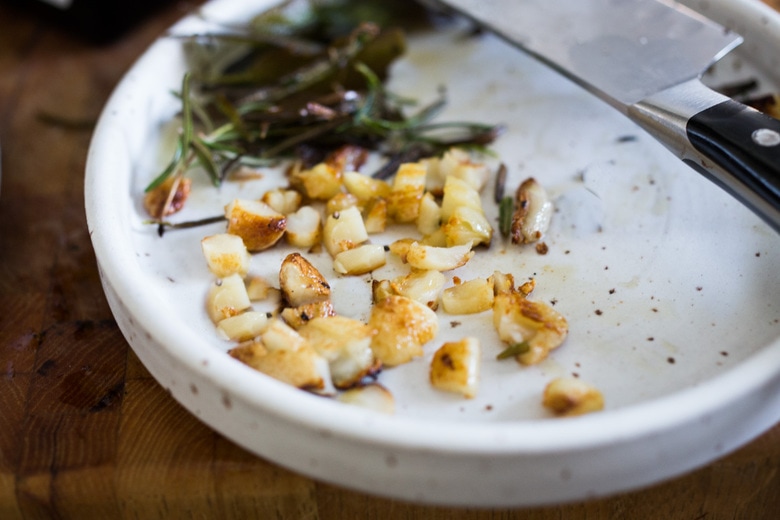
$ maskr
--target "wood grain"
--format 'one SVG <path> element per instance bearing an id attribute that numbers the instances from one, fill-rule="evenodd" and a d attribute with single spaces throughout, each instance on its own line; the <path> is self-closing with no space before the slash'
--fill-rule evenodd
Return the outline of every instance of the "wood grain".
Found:
<path id="1" fill-rule="evenodd" d="M 116 82 L 153 39 L 195 4 L 174 3 L 114 43 L 95 47 L 0 3 L 0 143 L 2 147 L 2 182 L 0 198 L 0 519 L 214 518 L 471 520 L 632 518 L 637 519 L 770 519 L 780 511 L 780 425 L 732 454 L 690 474 L 650 488 L 599 500 L 542 508 L 510 510 L 476 510 L 427 507 L 368 496 L 305 478 L 253 456 L 211 430 L 182 408 L 148 375 L 119 332 L 103 295 L 83 213 L 83 174 L 92 126 Z"/>

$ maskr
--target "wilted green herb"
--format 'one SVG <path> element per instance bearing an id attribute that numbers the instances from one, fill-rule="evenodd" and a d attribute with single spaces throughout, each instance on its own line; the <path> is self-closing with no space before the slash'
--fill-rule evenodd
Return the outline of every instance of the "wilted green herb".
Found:
<path id="1" fill-rule="evenodd" d="M 273 165 L 281 159 L 300 157 L 304 148 L 308 158 L 320 158 L 343 144 L 357 145 L 382 153 L 388 162 L 374 175 L 384 177 L 392 174 L 400 163 L 438 154 L 452 146 L 486 147 L 499 135 L 502 127 L 468 122 L 432 122 L 447 102 L 444 93 L 434 102 L 406 115 L 413 103 L 387 91 L 384 84 L 389 66 L 405 51 L 405 34 L 398 26 L 410 27 L 409 18 L 401 22 L 400 16 L 413 17 L 418 25 L 425 18 L 416 2 L 384 2 L 376 0 L 291 0 L 251 21 L 247 26 L 219 34 L 198 34 L 184 39 L 190 58 L 190 71 L 183 78 L 181 90 L 181 130 L 171 162 L 146 189 L 151 190 L 173 175 L 183 174 L 193 166 L 201 167 L 218 186 L 233 169 L 243 166 Z"/>
<path id="2" fill-rule="evenodd" d="M 514 207 L 514 199 L 510 196 L 506 196 L 501 199 L 499 206 L 499 228 L 500 232 L 503 237 L 508 237 L 510 233 Z"/>
<path id="3" fill-rule="evenodd" d="M 497 359 L 501 360 L 520 355 L 526 353 L 530 350 L 530 346 L 528 342 L 525 341 L 511 345 L 497 355 Z"/>

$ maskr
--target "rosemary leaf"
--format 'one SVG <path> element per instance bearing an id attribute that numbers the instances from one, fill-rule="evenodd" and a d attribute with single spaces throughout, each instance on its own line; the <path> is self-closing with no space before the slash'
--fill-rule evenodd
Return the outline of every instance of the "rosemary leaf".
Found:
<path id="1" fill-rule="evenodd" d="M 200 138 L 196 137 L 190 143 L 199 162 L 206 172 L 211 180 L 214 186 L 219 186 L 222 180 L 222 176 L 220 173 L 219 168 L 214 159 L 211 152 L 206 145 Z"/>
<path id="2" fill-rule="evenodd" d="M 497 359 L 501 360 L 520 355 L 526 353 L 530 350 L 530 346 L 527 340 L 519 343 L 513 344 L 508 347 L 497 355 Z"/>
<path id="3" fill-rule="evenodd" d="M 510 196 L 506 196 L 501 199 L 499 206 L 499 228 L 501 235 L 505 238 L 509 236 L 510 232 L 514 209 L 514 199 Z"/>
<path id="4" fill-rule="evenodd" d="M 354 117 L 356 124 L 360 124 L 371 120 L 370 114 L 372 113 L 376 104 L 381 97 L 382 85 L 377 75 L 367 66 L 363 63 L 356 63 L 354 68 L 366 78 L 368 91 L 366 95 L 363 103 L 356 113 Z"/>
<path id="5" fill-rule="evenodd" d="M 305 131 L 292 136 L 264 152 L 262 157 L 267 158 L 275 157 L 312 138 L 326 133 L 335 130 L 347 122 L 346 118 L 341 117 L 336 119 L 331 120 L 310 128 Z"/>
<path id="6" fill-rule="evenodd" d="M 224 114 L 232 125 L 236 133 L 240 135 L 243 139 L 252 140 L 244 122 L 241 118 L 241 114 L 227 98 L 224 94 L 217 94 L 215 97 L 215 104 L 222 114 Z"/>

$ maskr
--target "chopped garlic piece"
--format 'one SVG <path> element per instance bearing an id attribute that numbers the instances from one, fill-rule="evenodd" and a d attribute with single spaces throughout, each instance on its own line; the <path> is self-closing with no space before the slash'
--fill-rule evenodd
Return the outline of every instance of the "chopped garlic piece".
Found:
<path id="1" fill-rule="evenodd" d="M 260 200 L 280 214 L 287 215 L 296 211 L 300 206 L 302 198 L 300 193 L 298 191 L 287 189 L 278 188 L 265 192 Z"/>
<path id="2" fill-rule="evenodd" d="M 145 194 L 143 202 L 146 210 L 151 217 L 159 219 L 177 212 L 182 209 L 191 191 L 191 179 L 179 175 L 170 177 L 155 188 Z"/>
<path id="3" fill-rule="evenodd" d="M 225 215 L 228 220 L 227 232 L 241 237 L 247 249 L 251 252 L 261 251 L 275 245 L 284 234 L 286 226 L 286 219 L 284 215 L 274 210 L 266 204 L 260 201 L 237 199 L 226 206 Z"/>
<path id="4" fill-rule="evenodd" d="M 493 277 L 485 279 L 477 279 L 471 280 L 444 290 L 442 296 L 442 304 L 444 311 L 450 314 L 472 314 L 482 312 L 492 308 L 494 300 L 494 288 Z"/>
<path id="5" fill-rule="evenodd" d="M 406 261 L 414 268 L 422 270 L 426 270 L 449 271 L 465 265 L 474 255 L 470 244 L 448 247 L 439 247 L 423 245 L 417 242 L 412 242 L 409 247 L 406 257 Z"/>
<path id="6" fill-rule="evenodd" d="M 240 342 L 248 341 L 258 336 L 264 331 L 268 324 L 269 320 L 268 315 L 264 312 L 252 311 L 248 311 L 237 315 L 223 319 L 219 323 L 217 328 L 220 334 L 227 339 Z"/>
<path id="7" fill-rule="evenodd" d="M 368 235 L 360 211 L 357 207 L 350 207 L 342 211 L 337 212 L 327 217 L 325 223 L 323 231 L 323 244 L 328 252 L 334 257 L 339 253 L 355 247 L 368 240 Z"/>
<path id="8" fill-rule="evenodd" d="M 495 271 L 491 277 L 493 281 L 494 293 L 495 295 L 515 292 L 515 283 L 513 275 L 510 273 L 503 273 L 499 271 Z"/>
<path id="9" fill-rule="evenodd" d="M 379 179 L 375 179 L 369 176 L 356 172 L 346 172 L 343 176 L 343 183 L 349 193 L 355 196 L 361 201 L 366 201 L 376 197 L 385 198 L 391 193 L 391 186 L 383 180 Z"/>
<path id="10" fill-rule="evenodd" d="M 380 198 L 374 198 L 367 201 L 362 211 L 365 229 L 368 234 L 374 234 L 384 232 L 386 228 L 388 220 L 387 211 L 387 200 Z"/>
<path id="11" fill-rule="evenodd" d="M 326 201 L 334 196 L 341 191 L 342 179 L 342 171 L 325 163 L 319 163 L 310 169 L 294 172 L 291 176 L 291 182 L 302 187 L 305 194 L 310 199 Z"/>
<path id="12" fill-rule="evenodd" d="M 594 387 L 576 378 L 570 377 L 553 379 L 544 389 L 542 404 L 558 416 L 574 416 L 604 410 L 604 399 L 602 393 Z"/>
<path id="13" fill-rule="evenodd" d="M 476 209 L 464 206 L 455 209 L 442 227 L 444 234 L 447 246 L 451 246 L 469 244 L 473 247 L 481 244 L 489 246 L 491 242 L 493 233 L 493 229 L 488 220 L 481 209 Z"/>
<path id="14" fill-rule="evenodd" d="M 411 244 L 415 242 L 415 240 L 411 238 L 404 238 L 392 242 L 389 246 L 389 251 L 400 258 L 402 262 L 407 263 L 407 255 Z"/>
<path id="15" fill-rule="evenodd" d="M 390 286 L 393 293 L 410 298 L 424 304 L 433 310 L 438 308 L 440 298 L 446 278 L 441 272 L 434 270 L 420 271 L 414 270 L 406 275 L 397 277 L 391 282 Z"/>
<path id="16" fill-rule="evenodd" d="M 406 363 L 423 354 L 423 345 L 435 337 L 438 332 L 438 319 L 435 313 L 425 305 L 403 296 L 391 295 L 386 298 L 377 302 L 372 308 L 369 324 L 375 332 L 371 346 L 377 358 L 386 366 L 394 366 Z"/>
<path id="17" fill-rule="evenodd" d="M 238 346 L 229 352 L 232 357 L 269 376 L 296 387 L 326 393 L 333 393 L 328 362 L 314 350 L 305 339 L 279 320 L 272 320 L 259 340 Z"/>
<path id="18" fill-rule="evenodd" d="M 303 248 L 308 248 L 312 247 L 320 242 L 322 234 L 321 229 L 321 217 L 319 212 L 310 206 L 306 205 L 301 207 L 296 211 L 287 215 L 286 230 L 285 236 L 288 243 L 293 246 Z"/>
<path id="19" fill-rule="evenodd" d="M 338 395 L 337 399 L 342 403 L 359 406 L 382 413 L 389 414 L 394 414 L 395 410 L 395 401 L 393 395 L 384 387 L 377 383 L 373 383 L 350 389 Z"/>
<path id="20" fill-rule="evenodd" d="M 513 214 L 510 231 L 513 243 L 517 244 L 524 243 L 532 243 L 538 241 L 548 229 L 554 208 L 544 188 L 533 178 L 527 178 L 518 188 L 516 195 L 517 208 Z"/>
<path id="21" fill-rule="evenodd" d="M 247 293 L 246 287 L 242 277 L 237 274 L 233 274 L 218 280 L 210 289 L 207 298 L 207 310 L 210 317 L 215 324 L 226 318 L 237 315 L 250 307 L 251 303 Z"/>
<path id="22" fill-rule="evenodd" d="M 463 181 L 476 191 L 481 191 L 485 185 L 490 176 L 490 169 L 484 163 L 474 162 L 468 152 L 459 148 L 452 148 L 443 154 L 438 166 L 441 175 L 448 177 L 454 177 Z"/>
<path id="23" fill-rule="evenodd" d="M 442 345 L 435 353 L 430 366 L 429 376 L 431 384 L 436 388 L 450 392 L 458 393 L 469 399 L 476 397 L 479 378 L 480 362 L 480 344 L 477 338 L 468 337 L 456 342 L 449 342 Z"/>
<path id="24" fill-rule="evenodd" d="M 527 344 L 527 349 L 515 357 L 519 362 L 525 365 L 531 365 L 539 363 L 547 357 L 550 351 L 561 345 L 567 336 L 568 332 L 568 324 L 564 317 L 547 304 L 529 300 L 522 293 L 502 293 L 495 296 L 493 308 L 493 322 L 501 340 L 510 345 Z"/>
<path id="25" fill-rule="evenodd" d="M 352 249 L 340 252 L 335 256 L 333 264 L 334 270 L 338 273 L 348 275 L 360 275 L 368 273 L 385 265 L 386 261 L 386 253 L 382 245 L 374 244 L 365 244 Z"/>
<path id="26" fill-rule="evenodd" d="M 421 163 L 404 163 L 399 168 L 395 176 L 391 192 L 387 197 L 388 205 L 388 214 L 390 218 L 399 223 L 412 223 L 418 218 L 421 202 L 425 189 L 425 179 L 427 171 L 425 165 Z"/>
<path id="27" fill-rule="evenodd" d="M 299 332 L 319 354 L 328 360 L 334 385 L 338 388 L 349 388 L 358 384 L 365 377 L 376 373 L 381 369 L 381 364 L 376 358 L 371 348 L 371 343 L 374 332 L 372 328 L 360 321 L 345 317 L 337 316 L 312 319 L 299 329 Z"/>
<path id="28" fill-rule="evenodd" d="M 308 322 L 313 319 L 320 317 L 326 317 L 335 316 L 336 313 L 330 300 L 319 301 L 303 304 L 299 306 L 284 308 L 281 312 L 281 317 L 288 325 L 297 330 L 304 326 Z"/>
<path id="29" fill-rule="evenodd" d="M 418 216 L 416 220 L 416 226 L 419 232 L 424 235 L 430 235 L 436 232 L 441 225 L 441 209 L 430 192 L 426 192 L 422 198 L 420 203 Z"/>
<path id="30" fill-rule="evenodd" d="M 236 235 L 224 233 L 208 236 L 201 240 L 201 248 L 210 271 L 218 277 L 224 277 L 233 274 L 246 275 L 249 267 L 251 257 L 241 238 Z"/>
<path id="31" fill-rule="evenodd" d="M 444 221 L 448 220 L 455 212 L 457 208 L 464 207 L 480 211 L 483 211 L 480 194 L 465 182 L 454 177 L 448 177 L 444 186 L 444 193 L 441 205 L 441 214 Z"/>
<path id="32" fill-rule="evenodd" d="M 340 192 L 327 201 L 325 211 L 326 215 L 330 215 L 347 209 L 359 205 L 359 201 L 357 197 L 349 193 Z"/>
<path id="33" fill-rule="evenodd" d="M 298 253 L 291 253 L 283 260 L 280 270 L 280 288 L 285 301 L 291 306 L 295 307 L 310 303 L 328 300 L 331 293 L 329 284 L 325 278 L 311 263 Z"/>

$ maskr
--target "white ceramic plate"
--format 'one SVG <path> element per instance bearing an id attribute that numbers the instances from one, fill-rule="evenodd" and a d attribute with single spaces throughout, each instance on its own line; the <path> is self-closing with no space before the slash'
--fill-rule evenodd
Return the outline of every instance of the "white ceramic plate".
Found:
<path id="1" fill-rule="evenodd" d="M 142 189 L 170 157 L 170 121 L 179 106 L 169 91 L 178 89 L 185 66 L 179 40 L 162 38 L 132 68 L 109 101 L 94 136 L 87 167 L 86 196 L 89 226 L 107 296 L 122 332 L 153 376 L 198 418 L 251 451 L 302 474 L 366 492 L 427 503 L 480 506 L 533 505 L 602 496 L 654 483 L 711 462 L 765 431 L 780 418 L 780 238 L 750 212 L 681 163 L 621 115 L 526 56 L 491 37 L 465 40 L 446 30 L 413 39 L 407 56 L 393 70 L 392 90 L 427 100 L 441 84 L 449 87 L 449 111 L 440 118 L 507 123 L 508 131 L 495 148 L 510 168 L 509 187 L 530 175 L 537 177 L 554 197 L 558 209 L 545 240 L 551 251 L 545 256 L 496 242 L 491 249 L 455 273 L 463 279 L 489 275 L 495 269 L 537 279 L 534 298 L 550 302 L 569 319 L 571 337 L 542 364 L 528 368 L 494 359 L 499 347 L 488 313 L 465 319 L 439 313 L 442 336 L 427 346 L 425 356 L 379 376 L 397 399 L 397 414 L 388 416 L 308 394 L 272 380 L 230 358 L 204 311 L 205 292 L 212 281 L 200 251 L 199 238 L 222 229 L 221 225 L 168 233 L 161 239 L 143 222 Z M 753 1 L 712 0 L 690 3 L 746 36 L 747 44 L 719 64 L 706 81 L 716 84 L 757 75 L 767 91 L 779 83 L 780 22 L 773 11 Z M 442 340 L 476 333 L 485 347 L 480 395 L 467 401 L 430 389 L 426 365 Z M 606 398 L 606 411 L 578 418 L 554 419 L 540 407 L 541 390 L 552 377 L 575 374 L 598 387 Z M 278 178 L 270 174 L 262 181 L 213 189 L 201 178 L 180 220 L 215 214 L 233 196 L 258 196 Z M 337 278 L 324 257 L 312 258 L 334 287 L 337 312 L 364 318 L 370 295 L 364 280 Z M 219 0 L 204 7 L 205 19 L 239 22 L 273 4 L 269 1 Z M 273 279 L 286 249 L 254 255 L 252 272 Z M 171 30 L 186 34 L 209 26 L 203 18 L 189 17 Z M 393 264 L 374 277 L 389 276 Z"/>

